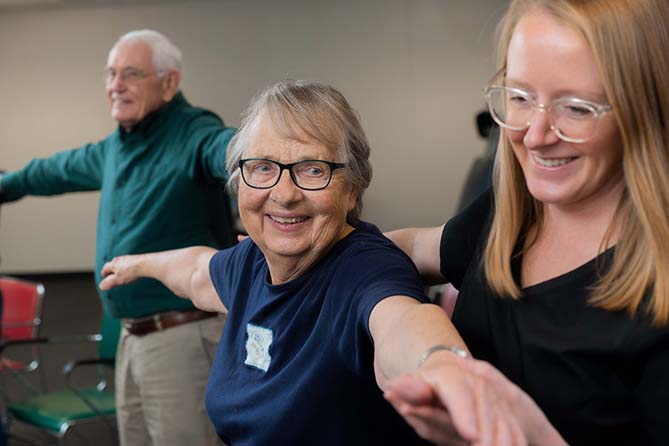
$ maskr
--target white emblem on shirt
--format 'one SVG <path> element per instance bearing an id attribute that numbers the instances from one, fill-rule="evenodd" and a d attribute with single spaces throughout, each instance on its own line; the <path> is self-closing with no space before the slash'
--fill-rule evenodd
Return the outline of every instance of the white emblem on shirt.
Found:
<path id="1" fill-rule="evenodd" d="M 266 372 L 268 371 L 270 365 L 271 359 L 269 352 L 269 348 L 273 340 L 273 330 L 247 323 L 246 329 L 247 333 L 246 350 L 247 355 L 244 364 L 255 367 Z"/>

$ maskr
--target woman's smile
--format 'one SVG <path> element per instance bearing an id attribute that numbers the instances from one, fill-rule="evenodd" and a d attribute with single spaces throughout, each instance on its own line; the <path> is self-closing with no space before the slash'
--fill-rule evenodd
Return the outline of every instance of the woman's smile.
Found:
<path id="1" fill-rule="evenodd" d="M 327 252 L 339 240 L 352 230 L 346 219 L 348 213 L 354 208 L 356 199 L 343 169 L 332 170 L 332 179 L 325 188 L 317 190 L 303 190 L 295 184 L 289 171 L 282 171 L 276 184 L 269 188 L 254 188 L 243 182 L 240 183 L 238 201 L 241 220 L 249 235 L 260 248 L 267 259 L 273 281 L 282 281 L 286 276 L 283 272 L 290 271 L 290 276 L 296 276 L 302 273 Z M 245 158 L 260 158 L 287 164 L 307 160 L 320 160 L 340 163 L 334 150 L 312 141 L 306 135 L 298 140 L 278 134 L 267 120 L 263 119 L 244 154 Z"/>
<path id="2" fill-rule="evenodd" d="M 533 153 L 532 158 L 539 166 L 547 168 L 554 168 L 562 166 L 572 162 L 579 157 L 542 157 Z"/>

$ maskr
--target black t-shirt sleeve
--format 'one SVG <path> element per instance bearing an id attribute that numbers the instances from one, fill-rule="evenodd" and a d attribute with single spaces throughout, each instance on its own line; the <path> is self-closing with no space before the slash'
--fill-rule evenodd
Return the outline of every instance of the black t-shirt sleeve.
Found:
<path id="1" fill-rule="evenodd" d="M 486 227 L 490 223 L 493 207 L 493 195 L 492 190 L 488 189 L 484 193 L 462 212 L 448 221 L 442 233 L 440 245 L 440 265 L 441 273 L 455 288 L 459 289 L 462 283 L 463 278 L 470 264 L 475 257 L 476 250 L 484 242 L 483 235 L 487 234 Z"/>

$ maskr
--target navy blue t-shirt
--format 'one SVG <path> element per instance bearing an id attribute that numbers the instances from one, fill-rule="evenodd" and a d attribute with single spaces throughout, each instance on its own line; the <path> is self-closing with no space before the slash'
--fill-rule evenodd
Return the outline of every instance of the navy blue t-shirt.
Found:
<path id="1" fill-rule="evenodd" d="M 265 257 L 250 238 L 233 248 L 218 252 L 210 261 L 210 274 L 216 290 L 229 313 L 210 375 L 206 401 L 207 410 L 220 437 L 231 445 L 255 446 L 308 445 L 403 445 L 425 444 L 383 398 L 375 380 L 373 361 L 374 350 L 367 322 L 373 307 L 384 298 L 396 295 L 408 296 L 427 303 L 417 271 L 411 261 L 374 226 L 361 222 L 355 230 L 339 242 L 305 274 L 287 283 L 272 286 Z"/>

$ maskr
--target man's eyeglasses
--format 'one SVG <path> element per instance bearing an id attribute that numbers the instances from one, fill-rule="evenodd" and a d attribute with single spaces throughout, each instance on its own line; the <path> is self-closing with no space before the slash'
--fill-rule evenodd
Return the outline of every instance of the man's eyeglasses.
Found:
<path id="1" fill-rule="evenodd" d="M 250 187 L 258 189 L 268 189 L 274 187 L 279 181 L 283 170 L 288 170 L 293 182 L 298 188 L 311 191 L 324 189 L 330 184 L 334 170 L 346 167 L 345 163 L 338 163 L 320 160 L 305 160 L 293 163 L 283 164 L 272 160 L 259 158 L 240 159 L 239 164 L 244 182 Z"/>
<path id="2" fill-rule="evenodd" d="M 103 73 L 103 79 L 106 84 L 112 84 L 117 77 L 121 79 L 125 83 L 135 83 L 139 81 L 148 77 L 153 74 L 163 74 L 159 72 L 149 73 L 143 70 L 136 68 L 132 67 L 128 67 L 123 69 L 118 72 L 112 68 L 106 68 Z"/>
<path id="3" fill-rule="evenodd" d="M 516 131 L 524 130 L 528 128 L 535 110 L 546 113 L 551 129 L 564 141 L 575 143 L 582 143 L 592 138 L 595 133 L 599 118 L 612 110 L 612 106 L 607 104 L 601 104 L 573 97 L 565 97 L 557 99 L 548 104 L 539 104 L 531 93 L 519 88 L 504 86 L 504 79 L 498 80 L 505 72 L 499 71 L 484 90 L 484 95 L 493 118 L 501 127 Z"/>

